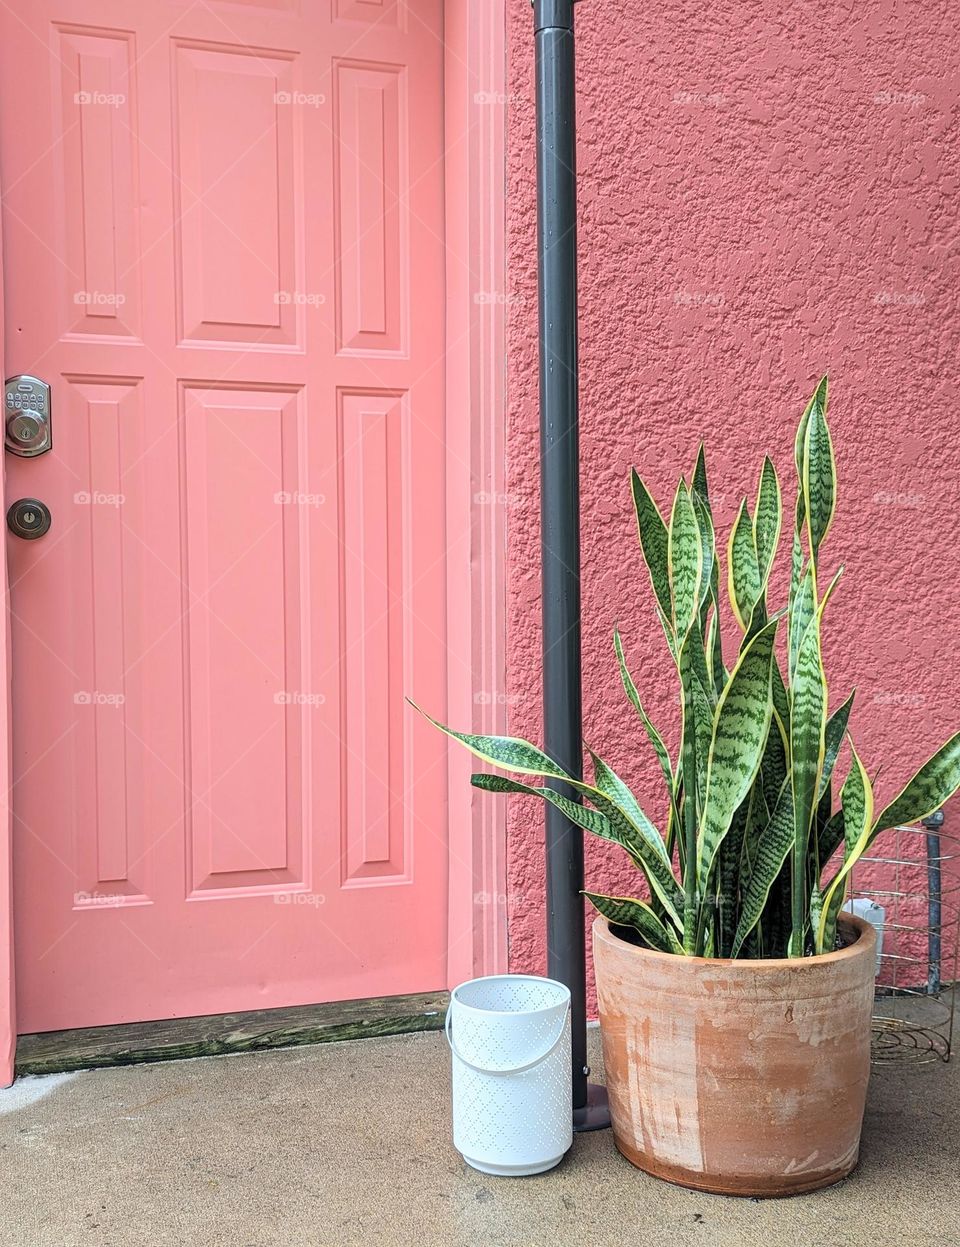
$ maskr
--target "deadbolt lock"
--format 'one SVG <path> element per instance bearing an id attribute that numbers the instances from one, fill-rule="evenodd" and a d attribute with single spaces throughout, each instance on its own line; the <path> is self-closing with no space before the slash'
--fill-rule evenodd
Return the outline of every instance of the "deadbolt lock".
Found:
<path id="1" fill-rule="evenodd" d="M 6 518 L 8 527 L 13 534 L 25 540 L 31 540 L 41 537 L 49 530 L 52 520 L 50 509 L 41 501 L 31 498 L 24 498 L 16 501 L 8 509 Z"/>
<path id="2" fill-rule="evenodd" d="M 5 408 L 5 445 L 7 450 L 20 457 L 35 457 L 44 453 L 52 448 L 51 416 L 51 398 L 49 385 L 38 378 L 27 375 L 18 375 L 7 380 L 5 384 L 4 400 Z"/>

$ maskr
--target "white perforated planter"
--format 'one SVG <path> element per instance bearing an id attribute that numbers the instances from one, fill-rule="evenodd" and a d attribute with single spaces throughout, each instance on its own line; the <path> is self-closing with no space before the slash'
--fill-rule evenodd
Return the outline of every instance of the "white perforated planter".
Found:
<path id="1" fill-rule="evenodd" d="M 502 975 L 471 980 L 453 990 L 445 1026 L 452 1053 L 454 1145 L 469 1165 L 485 1173 L 509 1176 L 536 1174 L 556 1166 L 572 1144 L 570 992 L 562 983 L 534 976 Z"/>

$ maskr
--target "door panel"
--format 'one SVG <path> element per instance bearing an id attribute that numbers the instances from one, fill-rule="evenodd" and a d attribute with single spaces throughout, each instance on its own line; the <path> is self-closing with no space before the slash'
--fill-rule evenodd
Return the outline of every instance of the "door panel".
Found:
<path id="1" fill-rule="evenodd" d="M 446 985 L 447 844 L 444 745 L 403 710 L 408 689 L 442 711 L 446 685 L 443 364 L 442 0 L 418 2 L 415 22 L 402 0 L 214 0 L 200 7 L 168 0 L 37 0 L 0 20 L 0 176 L 3 184 L 7 373 L 34 373 L 53 385 L 53 451 L 33 460 L 6 457 L 8 497 L 38 496 L 54 513 L 50 533 L 33 542 L 7 536 L 13 609 L 16 940 L 20 1029 L 39 1030 L 428 990 Z"/>

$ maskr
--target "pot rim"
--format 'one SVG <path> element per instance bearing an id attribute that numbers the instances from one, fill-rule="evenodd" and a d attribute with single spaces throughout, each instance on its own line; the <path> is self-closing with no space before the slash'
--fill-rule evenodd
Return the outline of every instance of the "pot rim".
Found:
<path id="1" fill-rule="evenodd" d="M 682 964 L 691 968 L 724 966 L 756 970 L 796 970 L 850 959 L 858 956 L 875 955 L 876 930 L 871 923 L 850 912 L 842 912 L 838 918 L 838 925 L 854 928 L 858 937 L 851 943 L 829 953 L 800 958 L 747 959 L 743 958 L 709 958 L 664 952 L 636 945 L 622 939 L 610 930 L 610 921 L 598 913 L 592 926 L 594 936 L 607 940 L 615 946 L 643 956 L 653 958 L 676 965 Z"/>
<path id="2" fill-rule="evenodd" d="M 529 1017 L 541 1012 L 570 1007 L 571 993 L 569 987 L 558 980 L 547 976 L 523 973 L 505 973 L 501 974 L 481 975 L 464 981 L 456 985 L 450 992 L 449 1007 L 456 1003 L 458 1009 L 489 1017 Z M 462 989 L 481 983 L 505 979 L 528 982 L 547 983 L 559 989 L 564 995 L 556 1004 L 532 1009 L 500 1010 L 478 1007 L 459 998 L 458 994 Z"/>

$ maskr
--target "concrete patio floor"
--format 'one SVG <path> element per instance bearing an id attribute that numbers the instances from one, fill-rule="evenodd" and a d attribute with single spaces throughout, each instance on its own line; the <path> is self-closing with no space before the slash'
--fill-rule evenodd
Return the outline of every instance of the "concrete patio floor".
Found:
<path id="1" fill-rule="evenodd" d="M 609 1132 L 578 1136 L 567 1159 L 552 1173 L 529 1179 L 493 1179 L 468 1169 L 451 1147 L 448 1120 L 448 1055 L 443 1037 L 437 1033 L 24 1079 L 0 1096 L 0 1243 L 14 1247 L 155 1247 L 229 1244 L 233 1247 L 468 1244 L 561 1247 L 565 1244 L 724 1247 L 795 1247 L 951 1247 L 960 1242 L 960 1076 L 957 1065 L 879 1069 L 873 1078 L 860 1167 L 845 1184 L 793 1200 L 756 1202 L 706 1196 L 668 1186 L 639 1173 L 616 1153 Z"/>

